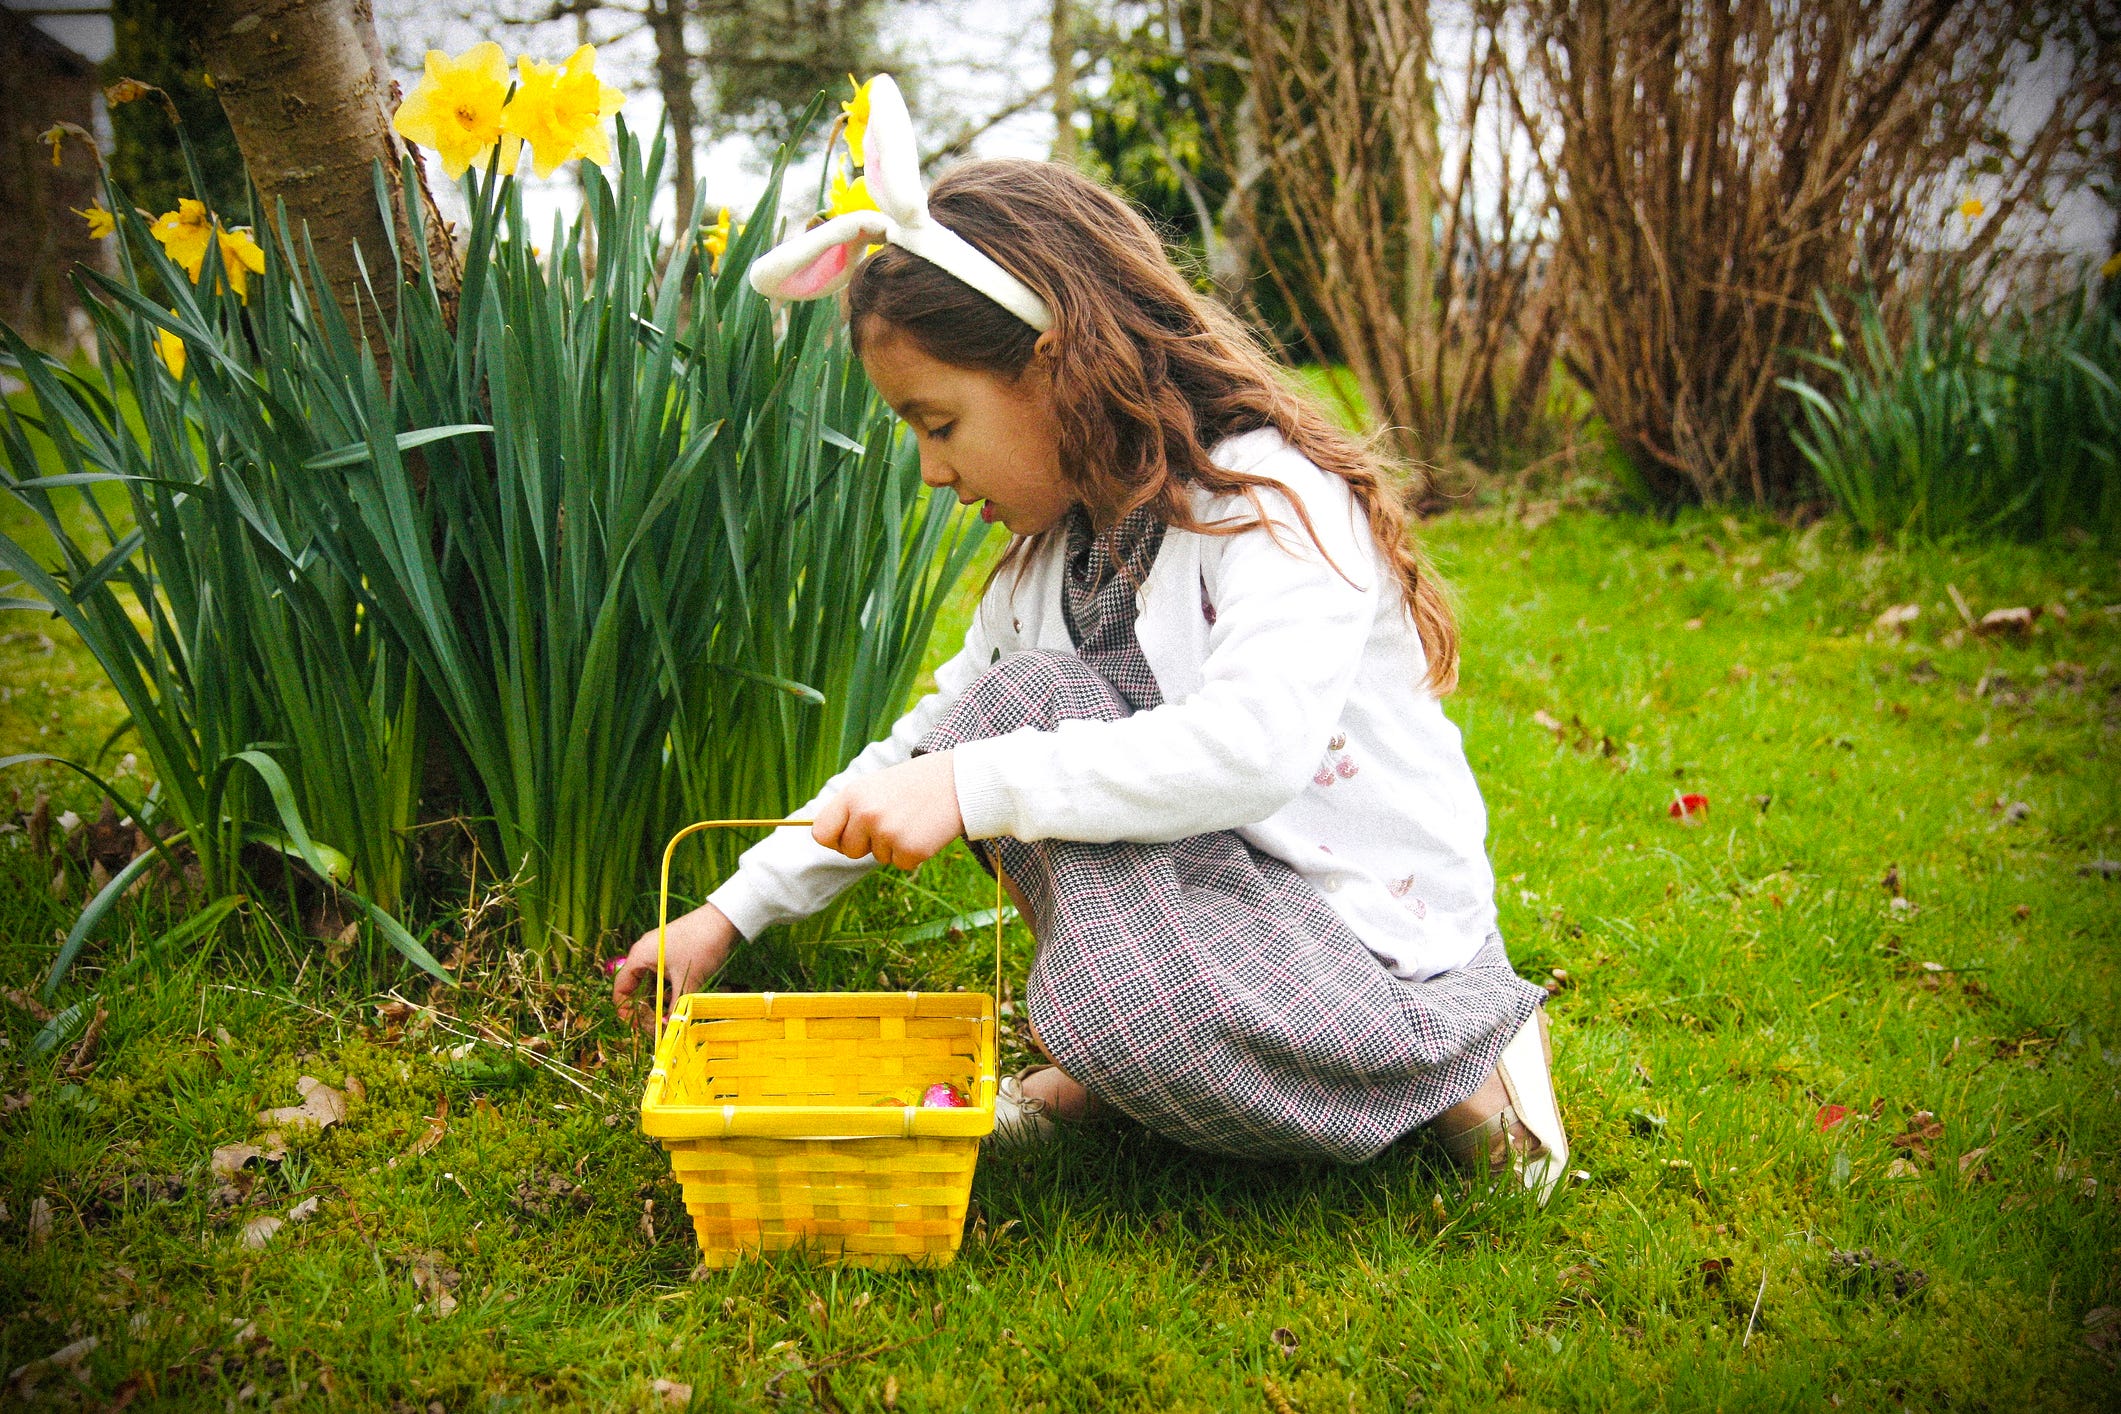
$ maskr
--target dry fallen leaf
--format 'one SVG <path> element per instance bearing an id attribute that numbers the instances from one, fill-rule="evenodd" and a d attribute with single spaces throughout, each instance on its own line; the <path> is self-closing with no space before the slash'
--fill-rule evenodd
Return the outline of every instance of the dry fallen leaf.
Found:
<path id="1" fill-rule="evenodd" d="M 428 1128 L 414 1144 L 411 1151 L 415 1156 L 427 1153 L 444 1137 L 449 1106 L 446 1093 L 438 1096 L 435 1114 L 431 1119 Z"/>
<path id="2" fill-rule="evenodd" d="M 1959 1171 L 1963 1176 L 1980 1177 L 1985 1176 L 1985 1170 L 1981 1166 L 1982 1161 L 1990 1150 L 1989 1145 L 1971 1150 L 1959 1157 L 1958 1164 Z"/>
<path id="3" fill-rule="evenodd" d="M 1919 617 L 1921 611 L 1919 603 L 1908 603 L 1890 607 L 1877 616 L 1874 622 L 1877 628 L 1884 631 L 1895 632 L 1904 630 L 1907 625 Z"/>
<path id="4" fill-rule="evenodd" d="M 242 1246 L 253 1249 L 263 1248 L 284 1224 L 282 1217 L 263 1215 L 251 1219 L 245 1223 L 241 1233 Z"/>
<path id="5" fill-rule="evenodd" d="M 1895 1157 L 1886 1169 L 1886 1177 L 1893 1179 L 1913 1177 L 1919 1176 L 1920 1170 L 1906 1157 Z"/>
<path id="6" fill-rule="evenodd" d="M 286 1157 L 285 1149 L 277 1130 L 258 1136 L 258 1142 L 233 1144 L 217 1147 L 212 1154 L 209 1168 L 214 1178 L 225 1182 L 233 1180 L 252 1160 L 261 1160 L 268 1163 L 278 1163 Z"/>
<path id="7" fill-rule="evenodd" d="M 1300 1347 L 1300 1340 L 1288 1327 L 1278 1326 L 1270 1332 L 1270 1338 L 1284 1355 L 1293 1356 Z"/>
<path id="8" fill-rule="evenodd" d="M 29 1239 L 32 1246 L 41 1246 L 49 1239 L 52 1223 L 52 1208 L 48 1198 L 40 1196 L 32 1200 L 28 1220 Z"/>
<path id="9" fill-rule="evenodd" d="M 882 1402 L 885 1409 L 890 1410 L 896 1409 L 899 1390 L 898 1382 L 895 1375 L 887 1375 L 882 1392 Z"/>
<path id="10" fill-rule="evenodd" d="M 345 1094 L 326 1085 L 312 1076 L 304 1075 L 297 1082 L 298 1093 L 303 1096 L 302 1104 L 260 1112 L 257 1117 L 260 1124 L 291 1128 L 314 1127 L 321 1130 L 346 1119 L 347 1109 Z"/>
<path id="11" fill-rule="evenodd" d="M 304 1222 L 316 1214 L 320 1206 L 320 1196 L 313 1195 L 298 1203 L 288 1211 L 288 1220 L 297 1223 Z"/>
<path id="12" fill-rule="evenodd" d="M 365 1084 L 358 1076 L 348 1075 L 343 1078 L 343 1089 L 346 1096 L 350 1099 L 357 1101 L 365 1102 L 367 1098 Z"/>
<path id="13" fill-rule="evenodd" d="M 460 1273 L 454 1269 L 443 1266 L 441 1258 L 432 1252 L 422 1255 L 412 1263 L 410 1273 L 415 1286 L 437 1318 L 448 1317 L 458 1306 L 450 1290 L 460 1281 Z"/>
<path id="14" fill-rule="evenodd" d="M 689 1404 L 694 1388 L 689 1384 L 681 1383 L 665 1378 L 657 1378 L 652 1385 L 653 1392 L 668 1403 L 681 1406 Z"/>
<path id="15" fill-rule="evenodd" d="M 2085 1345 L 2094 1351 L 2103 1355 L 2121 1346 L 2121 1308 L 2102 1306 L 2089 1311 L 2083 1319 Z"/>

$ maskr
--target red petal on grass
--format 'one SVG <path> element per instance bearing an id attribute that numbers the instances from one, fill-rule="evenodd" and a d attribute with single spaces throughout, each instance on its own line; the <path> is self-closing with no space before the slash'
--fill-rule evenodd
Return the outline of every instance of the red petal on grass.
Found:
<path id="1" fill-rule="evenodd" d="M 1708 796 L 1701 794 L 1689 793 L 1680 796 L 1672 802 L 1668 808 L 1668 814 L 1673 818 L 1683 818 L 1707 811 L 1709 804 Z"/>
<path id="2" fill-rule="evenodd" d="M 1847 1107 L 1837 1104 L 1825 1104 L 1818 1109 L 1815 1122 L 1820 1132 L 1825 1132 L 1844 1122 L 1849 1114 Z"/>

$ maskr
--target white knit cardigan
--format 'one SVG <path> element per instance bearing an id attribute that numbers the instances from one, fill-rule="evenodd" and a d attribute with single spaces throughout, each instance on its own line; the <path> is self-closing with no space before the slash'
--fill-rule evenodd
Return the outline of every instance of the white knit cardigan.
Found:
<path id="1" fill-rule="evenodd" d="M 1365 517 L 1347 489 L 1267 429 L 1227 440 L 1213 451 L 1216 464 L 1272 478 L 1306 507 L 1330 564 L 1280 495 L 1263 495 L 1271 524 L 1228 537 L 1168 530 L 1140 596 L 1137 637 L 1160 687 L 1164 705 L 1113 722 L 1065 721 L 1054 732 L 1025 728 L 959 746 L 953 753 L 956 792 L 968 837 L 1158 842 L 1229 828 L 1311 880 L 1360 940 L 1395 974 L 1414 981 L 1465 964 L 1495 929 L 1494 879 L 1485 850 L 1485 810 L 1455 727 L 1423 685 L 1426 657 L 1388 566 L 1380 566 Z M 802 816 L 852 778 L 908 760 L 914 745 L 991 662 L 1024 649 L 1073 651 L 1062 613 L 1064 537 L 1053 534 L 1020 575 L 1004 571 L 984 594 L 961 651 L 936 671 L 937 687 L 833 778 Z M 710 897 L 744 935 L 815 912 L 875 865 L 818 847 L 804 828 L 780 829 L 742 856 L 738 871 Z M 1245 498 L 1194 492 L 1194 515 L 1203 522 L 1256 519 Z"/>

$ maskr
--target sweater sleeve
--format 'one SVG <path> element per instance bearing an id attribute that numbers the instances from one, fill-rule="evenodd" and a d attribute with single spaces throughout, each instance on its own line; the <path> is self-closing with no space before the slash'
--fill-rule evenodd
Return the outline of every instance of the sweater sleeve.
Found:
<path id="1" fill-rule="evenodd" d="M 877 866 L 874 858 L 851 859 L 815 843 L 807 827 L 785 827 L 773 831 L 739 858 L 737 871 L 708 897 L 747 939 L 754 939 L 769 926 L 814 914 Z M 819 805 L 854 778 L 906 762 L 920 740 L 985 668 L 994 649 L 984 628 L 984 607 L 974 615 L 962 649 L 936 670 L 936 690 L 924 696 L 899 718 L 887 736 L 871 744 L 831 778 L 807 804 L 792 814 L 798 817 L 813 817 Z"/>
<path id="2" fill-rule="evenodd" d="M 1111 722 L 1067 721 L 1051 732 L 1027 728 L 956 747 L 952 764 L 968 837 L 1153 842 L 1258 823 L 1305 790 L 1355 682 L 1379 603 L 1381 571 L 1364 516 L 1345 485 L 1291 452 L 1269 464 L 1284 475 L 1289 497 L 1261 492 L 1267 522 L 1223 541 L 1202 685 L 1191 697 Z M 1301 497 L 1326 556 L 1291 509 L 1291 497 Z M 1251 516 L 1250 505 L 1238 498 L 1236 512 Z"/>

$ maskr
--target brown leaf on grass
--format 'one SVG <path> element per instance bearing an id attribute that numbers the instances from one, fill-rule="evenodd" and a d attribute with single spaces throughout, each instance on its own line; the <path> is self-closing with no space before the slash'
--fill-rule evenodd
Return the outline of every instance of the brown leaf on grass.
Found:
<path id="1" fill-rule="evenodd" d="M 30 1107 L 32 1100 L 31 1092 L 25 1091 L 9 1093 L 0 1097 L 0 1114 L 13 1114 Z"/>
<path id="2" fill-rule="evenodd" d="M 99 1001 L 95 1013 L 84 1030 L 79 1041 L 61 1067 L 62 1074 L 71 1079 L 77 1079 L 87 1074 L 93 1067 L 95 1052 L 101 1039 L 109 1010 Z"/>
<path id="3" fill-rule="evenodd" d="M 262 1215 L 248 1219 L 241 1232 L 240 1239 L 243 1246 L 250 1249 L 262 1249 L 284 1224 L 285 1219 L 270 1215 Z"/>
<path id="4" fill-rule="evenodd" d="M 313 1195 L 299 1202 L 290 1209 L 287 1216 L 289 1221 L 297 1223 L 305 1222 L 319 1211 L 321 1196 Z"/>
<path id="5" fill-rule="evenodd" d="M 235 1179 L 254 1159 L 269 1163 L 278 1163 L 286 1157 L 285 1149 L 276 1131 L 260 1136 L 260 1143 L 242 1143 L 220 1146 L 213 1151 L 210 1162 L 210 1171 L 215 1178 L 225 1182 Z"/>
<path id="6" fill-rule="evenodd" d="M 1958 1160 L 1958 1168 L 1961 1175 L 1971 1181 L 1990 1177 L 1982 1161 L 1990 1151 L 1990 1146 L 1983 1146 L 1962 1154 Z"/>
<path id="7" fill-rule="evenodd" d="M 1921 614 L 1920 605 L 1913 602 L 1890 607 L 1878 615 L 1873 624 L 1880 631 L 1900 633 Z"/>
<path id="8" fill-rule="evenodd" d="M 1724 1288 L 1726 1275 L 1733 1265 L 1733 1259 L 1726 1257 L 1704 1259 L 1697 1265 L 1702 1276 L 1704 1287 L 1710 1290 L 1718 1290 Z"/>
<path id="9" fill-rule="evenodd" d="M 1917 1152 L 1922 1157 L 1927 1157 L 1926 1145 L 1942 1138 L 1945 1132 L 1943 1125 L 1931 1111 L 1919 1110 L 1911 1116 L 1904 1132 L 1891 1137 L 1888 1142 L 1894 1147 Z"/>
<path id="10" fill-rule="evenodd" d="M 342 1086 L 344 1093 L 348 1099 L 365 1103 L 367 1096 L 365 1084 L 359 1077 L 350 1074 L 343 1077 Z"/>
<path id="11" fill-rule="evenodd" d="M 665 1378 L 658 1378 L 652 1382 L 652 1391 L 666 1403 L 682 1406 L 689 1404 L 693 1393 L 693 1387 L 689 1384 L 678 1382 Z"/>
<path id="12" fill-rule="evenodd" d="M 460 1272 L 445 1265 L 442 1256 L 434 1253 L 423 1253 L 410 1265 L 410 1276 L 425 1303 L 437 1318 L 448 1317 L 458 1306 L 451 1292 L 461 1279 Z"/>
<path id="13" fill-rule="evenodd" d="M 11 1005 L 26 1013 L 34 1020 L 40 1023 L 49 1022 L 55 1014 L 34 997 L 20 988 L 11 987 L 0 992 L 0 997 L 4 997 Z"/>
<path id="14" fill-rule="evenodd" d="M 28 1217 L 28 1231 L 30 1246 L 41 1247 L 49 1239 L 52 1225 L 52 1208 L 48 1197 L 38 1196 L 32 1200 Z"/>
<path id="15" fill-rule="evenodd" d="M 410 1151 L 415 1156 L 423 1155 L 435 1147 L 445 1135 L 449 1105 L 447 1093 L 438 1096 L 435 1114 L 431 1117 L 428 1129 L 415 1142 Z"/>
<path id="16" fill-rule="evenodd" d="M 1286 1326 L 1277 1326 L 1270 1333 L 1270 1339 L 1285 1356 L 1293 1356 L 1300 1347 L 1300 1339 Z"/>
<path id="17" fill-rule="evenodd" d="M 2121 1346 L 2121 1308 L 2102 1306 L 2089 1311 L 2084 1318 L 2084 1344 L 2096 1353 L 2106 1356 Z"/>
<path id="18" fill-rule="evenodd" d="M 1917 1177 L 1920 1173 L 1919 1168 L 1906 1157 L 1895 1157 L 1886 1169 L 1886 1178 L 1893 1179 Z"/>
<path id="19" fill-rule="evenodd" d="M 1928 1278 L 1924 1271 L 1911 1268 L 1897 1260 L 1877 1258 L 1868 1247 L 1854 1250 L 1835 1249 L 1829 1256 L 1828 1271 L 1851 1294 L 1866 1292 L 1904 1301 L 1927 1286 Z"/>
<path id="20" fill-rule="evenodd" d="M 1982 615 L 1971 630 L 1978 636 L 2005 635 L 2029 639 L 2041 610 L 2038 606 L 2019 606 L 1992 610 Z"/>
<path id="21" fill-rule="evenodd" d="M 347 1114 L 346 1094 L 324 1084 L 313 1076 L 304 1075 L 297 1081 L 297 1091 L 303 1098 L 301 1104 L 260 1112 L 257 1117 L 260 1124 L 294 1129 L 313 1127 L 320 1131 L 344 1120 Z"/>

